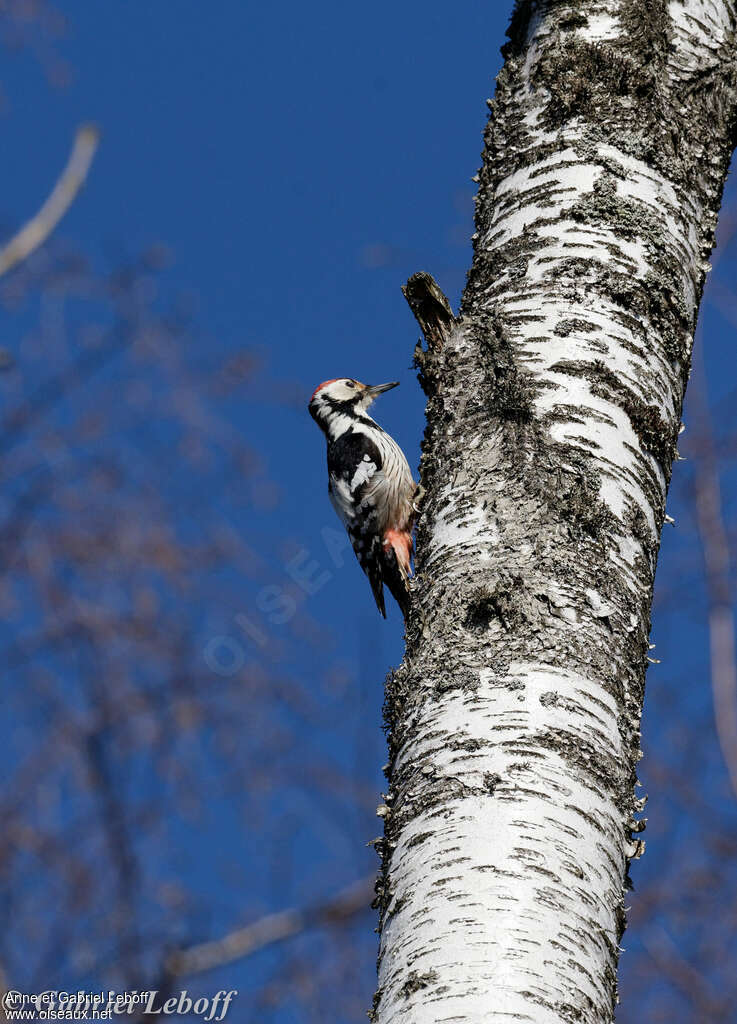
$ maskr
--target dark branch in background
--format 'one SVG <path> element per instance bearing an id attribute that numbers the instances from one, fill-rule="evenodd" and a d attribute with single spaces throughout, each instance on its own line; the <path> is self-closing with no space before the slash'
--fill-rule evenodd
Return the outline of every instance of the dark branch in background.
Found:
<path id="1" fill-rule="evenodd" d="M 87 382 L 92 375 L 101 369 L 130 342 L 130 335 L 125 331 L 119 328 L 110 337 L 107 344 L 83 352 L 72 362 L 52 378 L 42 383 L 23 405 L 11 412 L 0 426 L 0 453 L 6 453 L 16 444 L 27 429 L 74 389 Z"/>
<path id="2" fill-rule="evenodd" d="M 100 682 L 102 667 L 97 657 L 95 637 L 91 630 L 84 629 L 87 645 L 87 656 L 92 662 L 91 670 L 86 673 L 85 681 L 91 708 L 95 709 L 100 718 L 99 727 L 90 731 L 83 746 L 86 765 L 99 808 L 110 860 L 116 879 L 116 898 L 117 930 L 121 938 L 121 945 L 128 952 L 128 973 L 131 983 L 135 984 L 140 949 L 134 910 L 136 897 L 140 889 L 140 878 L 134 844 L 135 830 L 129 827 L 125 796 L 116 777 L 109 748 L 114 732 L 116 709 L 110 706 L 109 692 Z M 80 652 L 80 659 L 85 656 Z"/>
<path id="3" fill-rule="evenodd" d="M 696 468 L 695 491 L 698 530 L 703 552 L 709 611 L 708 615 L 711 674 L 716 731 L 733 792 L 737 797 L 737 658 L 730 577 L 730 557 L 729 542 L 722 511 L 722 500 L 715 444 L 702 370 L 699 381 L 700 387 L 693 389 L 698 397 L 699 456 Z"/>
<path id="4" fill-rule="evenodd" d="M 659 968 L 674 986 L 700 1014 L 698 1019 L 704 1024 L 705 1020 L 717 1022 L 725 1021 L 734 1003 L 730 998 L 716 992 L 707 977 L 693 966 L 682 954 L 677 945 L 664 927 L 656 924 L 645 929 L 642 938 L 643 943 L 647 951 Z"/>

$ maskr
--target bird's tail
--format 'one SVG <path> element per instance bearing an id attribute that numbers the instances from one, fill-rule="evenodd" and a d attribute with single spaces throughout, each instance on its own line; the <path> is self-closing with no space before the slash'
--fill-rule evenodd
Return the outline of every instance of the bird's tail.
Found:
<path id="1" fill-rule="evenodd" d="M 382 558 L 383 564 L 383 580 L 402 611 L 403 616 L 406 621 L 410 608 L 410 595 L 408 578 L 404 569 L 400 565 L 394 550 L 391 548 L 384 551 Z"/>
<path id="2" fill-rule="evenodd" d="M 378 536 L 374 536 L 364 557 L 360 562 L 368 577 L 377 607 L 382 616 L 386 619 L 386 614 L 383 585 L 384 581 L 383 557 L 384 553 L 381 542 Z"/>

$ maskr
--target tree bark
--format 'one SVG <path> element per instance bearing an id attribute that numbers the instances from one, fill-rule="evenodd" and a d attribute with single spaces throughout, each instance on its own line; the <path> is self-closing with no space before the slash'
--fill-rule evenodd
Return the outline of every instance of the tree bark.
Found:
<path id="1" fill-rule="evenodd" d="M 429 406 L 420 475 L 426 491 L 418 534 L 417 573 L 404 662 L 387 680 L 385 713 L 390 753 L 377 898 L 380 914 L 379 984 L 372 1015 L 377 1024 L 444 1022 L 607 1022 L 613 1019 L 629 860 L 642 852 L 635 794 L 653 581 L 700 297 L 735 134 L 737 84 L 734 0 L 518 0 L 486 132 L 477 204 L 473 262 L 457 319 L 428 274 L 411 279 L 405 292 L 428 340 L 416 357 Z"/>

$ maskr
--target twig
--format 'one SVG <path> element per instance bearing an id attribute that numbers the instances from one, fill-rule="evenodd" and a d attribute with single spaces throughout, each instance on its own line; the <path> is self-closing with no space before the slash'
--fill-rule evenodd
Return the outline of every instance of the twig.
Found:
<path id="1" fill-rule="evenodd" d="M 167 959 L 165 967 L 166 973 L 171 977 L 195 974 L 240 959 L 266 947 L 280 942 L 312 927 L 344 921 L 368 909 L 372 900 L 375 876 L 371 875 L 351 884 L 325 903 L 311 908 L 294 908 L 266 916 L 242 928 L 232 931 L 219 939 L 203 943 L 171 953 Z"/>
<path id="2" fill-rule="evenodd" d="M 83 125 L 78 128 L 68 161 L 50 195 L 33 218 L 0 250 L 0 277 L 24 260 L 47 239 L 71 205 L 85 180 L 99 141 L 99 134 L 95 126 Z"/>

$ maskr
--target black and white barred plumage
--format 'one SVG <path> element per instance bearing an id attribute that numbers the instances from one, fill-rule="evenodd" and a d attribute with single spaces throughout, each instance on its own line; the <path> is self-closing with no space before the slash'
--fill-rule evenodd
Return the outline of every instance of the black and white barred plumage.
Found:
<path id="1" fill-rule="evenodd" d="M 412 531 L 417 510 L 415 504 L 417 488 L 405 457 L 398 444 L 365 412 L 376 397 L 397 383 L 369 387 L 347 377 L 324 382 L 314 392 L 309 405 L 309 411 L 326 436 L 330 499 L 339 517 L 344 524 L 359 562 L 369 579 L 377 606 L 386 618 L 383 587 L 387 585 L 406 617 L 409 604 L 408 577 L 411 571 Z"/>

